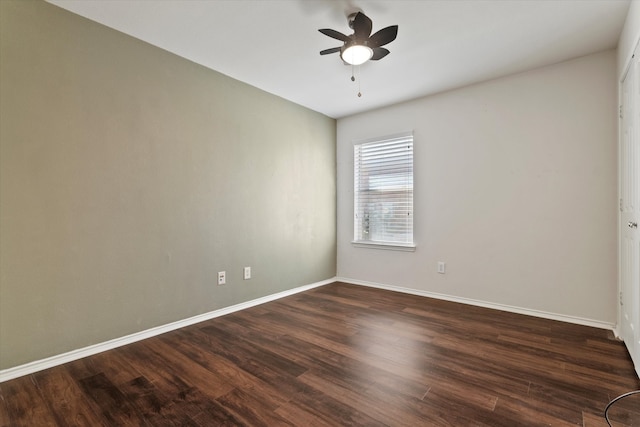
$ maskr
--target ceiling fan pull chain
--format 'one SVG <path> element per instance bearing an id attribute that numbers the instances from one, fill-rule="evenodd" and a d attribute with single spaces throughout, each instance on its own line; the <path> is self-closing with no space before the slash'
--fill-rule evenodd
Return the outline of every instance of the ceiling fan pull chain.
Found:
<path id="1" fill-rule="evenodd" d="M 351 81 L 354 82 L 357 80 L 358 84 L 358 91 L 357 95 L 358 97 L 362 97 L 360 81 L 361 80 L 360 75 L 360 65 L 356 66 L 352 64 L 351 66 L 352 68 L 352 72 Z M 358 78 L 356 80 L 355 74 L 358 74 Z"/>

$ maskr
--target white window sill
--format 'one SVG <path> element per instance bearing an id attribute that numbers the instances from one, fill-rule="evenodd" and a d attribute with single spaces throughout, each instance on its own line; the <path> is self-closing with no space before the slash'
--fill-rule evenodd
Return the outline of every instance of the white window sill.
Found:
<path id="1" fill-rule="evenodd" d="M 354 247 L 363 248 L 375 249 L 388 250 L 400 251 L 413 252 L 416 250 L 416 245 L 413 243 L 396 243 L 360 241 L 353 241 L 351 242 Z"/>

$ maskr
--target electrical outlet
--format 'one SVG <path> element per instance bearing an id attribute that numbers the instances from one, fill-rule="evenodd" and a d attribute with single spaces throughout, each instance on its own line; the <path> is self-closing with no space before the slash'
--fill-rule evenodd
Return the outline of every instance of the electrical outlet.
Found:
<path id="1" fill-rule="evenodd" d="M 221 271 L 219 272 L 218 273 L 218 280 L 217 284 L 219 285 L 223 285 L 226 284 L 226 273 L 225 271 Z"/>
<path id="2" fill-rule="evenodd" d="M 437 264 L 437 272 L 441 274 L 445 274 L 446 270 L 446 263 L 441 261 L 440 260 Z"/>
<path id="3" fill-rule="evenodd" d="M 248 280 L 251 279 L 251 267 L 244 267 L 244 280 Z"/>

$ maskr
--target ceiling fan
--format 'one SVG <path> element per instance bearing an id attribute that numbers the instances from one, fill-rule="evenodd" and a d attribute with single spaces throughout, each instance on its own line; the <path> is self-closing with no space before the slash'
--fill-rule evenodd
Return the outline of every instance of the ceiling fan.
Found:
<path id="1" fill-rule="evenodd" d="M 369 60 L 378 60 L 383 58 L 391 52 L 388 49 L 381 47 L 397 39 L 398 25 L 386 27 L 371 35 L 372 29 L 372 21 L 362 12 L 353 13 L 348 16 L 348 25 L 355 32 L 348 36 L 332 29 L 319 29 L 319 32 L 345 43 L 341 46 L 320 51 L 320 55 L 325 55 L 340 52 L 340 56 L 345 63 L 352 65 L 359 65 L 364 63 Z"/>

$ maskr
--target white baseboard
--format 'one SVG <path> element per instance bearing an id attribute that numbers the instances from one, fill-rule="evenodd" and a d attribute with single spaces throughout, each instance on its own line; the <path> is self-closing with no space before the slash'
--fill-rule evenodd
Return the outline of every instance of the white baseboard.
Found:
<path id="1" fill-rule="evenodd" d="M 336 282 L 341 282 L 432 298 L 488 308 L 587 326 L 616 331 L 616 325 L 611 323 L 530 309 L 483 301 L 420 290 L 341 277 L 336 277 L 330 279 L 299 287 L 220 309 L 125 336 L 44 359 L 0 371 L 0 383 L 86 357 L 188 326 L 272 301 L 322 286 Z"/>
<path id="2" fill-rule="evenodd" d="M 104 342 L 32 362 L 0 371 L 0 383 L 86 357 L 162 334 L 168 332 L 208 320 L 245 309 L 279 299 L 325 285 L 336 282 L 335 278 L 322 281 L 288 290 L 256 299 L 188 318 Z"/>
<path id="3" fill-rule="evenodd" d="M 614 331 L 616 330 L 616 324 L 605 322 L 573 316 L 566 315 L 525 308 L 495 303 L 431 292 L 409 288 L 364 281 L 341 277 L 337 277 L 336 281 L 352 284 L 376 288 L 420 296 L 460 303 L 515 313 L 564 322 Z"/>

